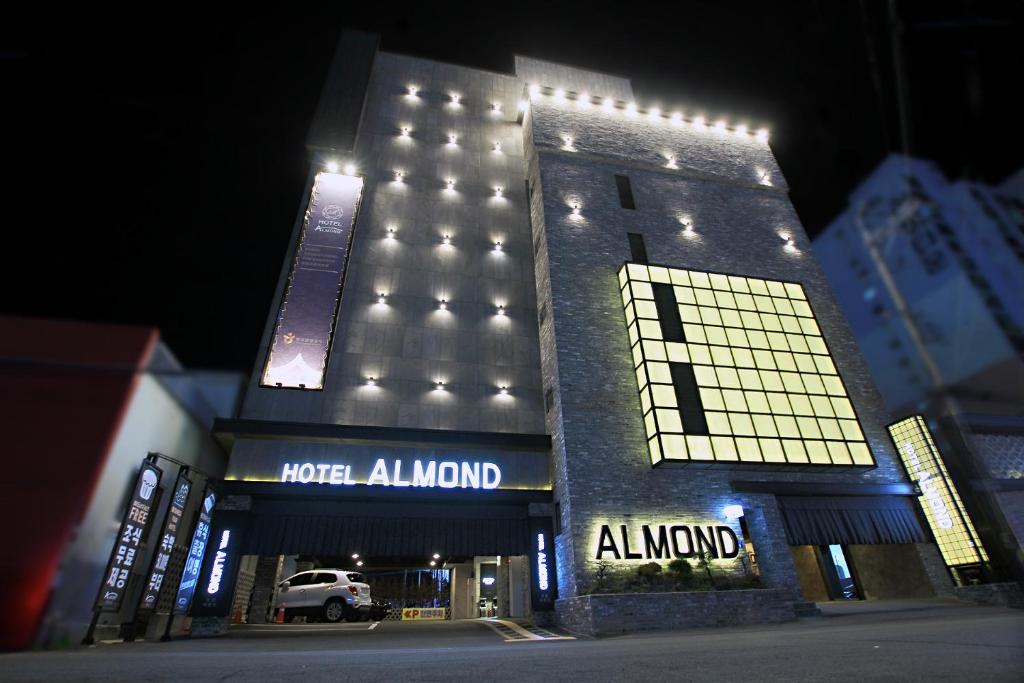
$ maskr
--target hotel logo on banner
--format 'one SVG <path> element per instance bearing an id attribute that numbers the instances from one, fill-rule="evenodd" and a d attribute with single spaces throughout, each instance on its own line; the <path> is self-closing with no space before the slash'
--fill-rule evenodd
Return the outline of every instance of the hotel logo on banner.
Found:
<path id="1" fill-rule="evenodd" d="M 148 458 L 143 463 L 137 478 L 132 497 L 117 535 L 100 589 L 97 601 L 96 608 L 102 611 L 119 611 L 131 571 L 139 557 L 157 498 L 157 491 L 162 472 Z"/>
<path id="2" fill-rule="evenodd" d="M 271 346 L 261 380 L 261 386 L 318 390 L 322 389 L 330 343 L 336 321 L 337 309 L 349 253 L 351 239 L 363 185 L 362 178 L 334 173 L 322 172 L 317 174 L 299 238 L 299 243 L 279 312 Z"/>

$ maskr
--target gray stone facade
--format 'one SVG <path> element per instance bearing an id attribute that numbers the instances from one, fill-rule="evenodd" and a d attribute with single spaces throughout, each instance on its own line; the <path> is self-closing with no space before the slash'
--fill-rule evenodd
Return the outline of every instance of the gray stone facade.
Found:
<path id="1" fill-rule="evenodd" d="M 560 625 L 575 633 L 593 636 L 609 636 L 638 631 L 780 623 L 796 620 L 792 593 L 782 589 L 770 590 L 748 590 L 590 595 L 562 599 L 556 602 L 556 615 Z"/>
<path id="2" fill-rule="evenodd" d="M 556 103 L 546 94 L 532 101 L 525 128 L 530 178 L 534 188 L 531 215 L 535 238 L 540 241 L 536 260 L 538 305 L 549 312 L 540 329 L 543 380 L 556 400 L 547 422 L 553 441 L 556 500 L 560 503 L 563 533 L 557 538 L 560 590 L 567 596 L 593 581 L 596 525 L 606 521 L 640 523 L 687 520 L 699 523 L 722 522 L 724 505 L 739 504 L 765 518 L 752 529 L 764 578 L 770 585 L 798 589 L 773 496 L 736 495 L 729 486 L 737 471 L 698 469 L 651 469 L 615 273 L 631 255 L 626 233 L 642 233 L 651 263 L 802 282 L 847 389 L 878 466 L 863 472 L 744 471 L 741 478 L 774 481 L 879 483 L 906 481 L 885 429 L 887 418 L 869 373 L 786 194 L 785 181 L 767 145 L 751 137 L 712 133 L 645 117 Z M 629 176 L 637 209 L 621 208 L 613 176 Z M 667 153 L 675 156 L 677 169 L 664 168 Z M 683 234 L 682 217 L 692 222 L 693 234 Z M 566 136 L 572 136 L 575 152 L 562 149 Z M 787 249 L 781 234 L 792 236 L 796 249 Z M 572 205 L 579 205 L 580 217 L 572 216 Z"/>
<path id="3" fill-rule="evenodd" d="M 380 52 L 375 59 L 356 143 L 355 162 L 365 184 L 323 391 L 285 391 L 258 387 L 292 255 L 287 257 L 241 412 L 242 418 L 337 424 L 538 434 L 544 432 L 530 234 L 526 213 L 521 126 L 516 122 L 521 83 L 511 76 Z M 394 183 L 396 169 L 404 172 L 404 182 Z M 454 192 L 445 190 L 448 178 L 456 180 Z M 448 299 L 447 311 L 438 310 L 439 299 Z M 445 382 L 445 391 L 434 391 L 437 379 Z M 377 387 L 365 386 L 369 376 L 377 378 Z M 460 94 L 459 105 L 453 105 L 449 93 Z M 416 97 L 407 96 L 410 84 L 418 88 Z M 386 294 L 387 304 L 377 305 L 378 294 Z M 497 316 L 497 305 L 505 306 L 506 315 Z M 457 134 L 457 144 L 448 144 L 450 133 Z M 494 195 L 497 186 L 504 188 L 501 199 Z M 510 389 L 506 396 L 498 392 L 502 384 Z"/>

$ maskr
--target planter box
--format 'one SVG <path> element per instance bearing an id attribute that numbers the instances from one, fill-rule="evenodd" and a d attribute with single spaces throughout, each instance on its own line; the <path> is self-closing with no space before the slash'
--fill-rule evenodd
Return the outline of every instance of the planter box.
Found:
<path id="1" fill-rule="evenodd" d="M 595 636 L 613 635 L 638 631 L 730 626 L 788 622 L 796 619 L 794 607 L 795 596 L 789 589 L 755 589 L 745 590 L 683 592 L 598 594 L 558 599 L 556 603 L 557 624 L 573 632 Z"/>

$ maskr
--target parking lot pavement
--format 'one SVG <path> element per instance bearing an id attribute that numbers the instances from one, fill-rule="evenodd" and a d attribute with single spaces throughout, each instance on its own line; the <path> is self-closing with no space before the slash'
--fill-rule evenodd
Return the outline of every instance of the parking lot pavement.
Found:
<path id="1" fill-rule="evenodd" d="M 1024 680 L 1024 610 L 956 604 L 868 611 L 807 619 L 781 625 L 644 633 L 612 638 L 516 642 L 506 641 L 492 628 L 478 621 L 418 623 L 384 622 L 371 630 L 368 623 L 333 625 L 281 625 L 268 632 L 255 627 L 236 629 L 227 637 L 158 643 L 121 644 L 63 652 L 40 652 L 0 655 L 0 680 L 6 682 L 144 680 L 148 683 L 160 681 L 336 681 L 343 678 L 371 681 L 589 681 L 705 680 L 810 681 L 983 681 Z"/>

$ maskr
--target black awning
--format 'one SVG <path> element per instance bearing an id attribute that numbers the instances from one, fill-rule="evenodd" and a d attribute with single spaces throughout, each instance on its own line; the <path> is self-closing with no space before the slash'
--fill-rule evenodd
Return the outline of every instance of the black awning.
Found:
<path id="1" fill-rule="evenodd" d="M 524 555 L 529 549 L 527 505 L 476 505 L 358 504 L 340 504 L 321 501 L 302 503 L 274 501 L 259 503 L 251 514 L 242 553 L 256 555 L 298 554 L 347 555 L 352 553 L 380 557 L 428 557 L 435 552 L 448 556 L 499 555 Z"/>
<path id="2" fill-rule="evenodd" d="M 842 497 L 780 496 L 778 500 L 789 545 L 874 544 L 924 543 L 927 539 L 922 529 L 910 498 L 902 496 L 846 496 Z"/>

